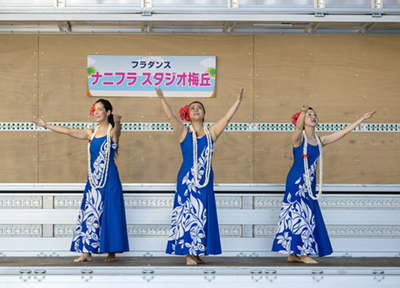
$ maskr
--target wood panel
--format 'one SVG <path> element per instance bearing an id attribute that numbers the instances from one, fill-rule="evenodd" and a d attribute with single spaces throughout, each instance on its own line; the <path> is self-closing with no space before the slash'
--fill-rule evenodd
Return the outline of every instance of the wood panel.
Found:
<path id="1" fill-rule="evenodd" d="M 213 122 L 221 118 L 235 101 L 240 87 L 246 87 L 246 97 L 234 119 L 235 122 L 251 121 L 253 116 L 252 90 L 253 86 L 253 36 L 242 36 L 232 37 L 228 36 L 168 35 L 40 35 L 40 62 L 40 94 L 44 96 L 40 98 L 40 115 L 51 121 L 88 121 L 88 108 L 97 98 L 86 97 L 87 85 L 86 67 L 87 55 L 183 55 L 217 55 L 217 84 L 216 98 L 202 99 L 207 111 L 206 120 Z M 158 99 L 113 97 L 109 98 L 118 112 L 123 115 L 125 121 L 166 121 L 165 117 Z M 178 115 L 179 109 L 190 102 L 194 98 L 170 98 L 169 102 L 173 111 Z"/>
<path id="2" fill-rule="evenodd" d="M 119 155 L 116 161 L 118 166 L 122 183 L 176 183 L 177 176 L 182 160 L 182 155 L 180 149 L 179 142 L 175 134 L 171 132 L 131 132 L 127 133 L 123 133 L 120 140 Z"/>
<path id="3" fill-rule="evenodd" d="M 87 154 L 87 141 L 75 139 L 65 135 L 52 132 L 39 132 L 39 183 L 85 183 L 87 180 L 88 165 Z"/>
<path id="4" fill-rule="evenodd" d="M 0 97 L 1 101 L 0 110 L 0 122 L 23 122 L 30 121 L 33 116 L 37 116 L 38 110 L 38 35 L 0 35 L 0 89 L 1 93 Z"/>
<path id="5" fill-rule="evenodd" d="M 177 175 L 182 162 L 182 155 L 179 142 L 174 133 L 168 132 L 135 132 L 133 133 L 124 133 L 121 139 L 122 143 L 120 147 L 120 156 L 117 161 L 122 181 L 126 183 L 175 183 L 177 180 Z M 213 159 L 214 183 L 252 183 L 253 172 L 252 157 L 252 153 L 253 141 L 251 133 L 224 133 L 217 141 Z"/>
<path id="6" fill-rule="evenodd" d="M 0 157 L 1 161 L 0 170 L 0 183 L 34 183 L 38 181 L 38 132 L 7 132 L 1 131 L 0 152 Z"/>
<path id="7" fill-rule="evenodd" d="M 247 132 L 224 132 L 217 141 L 215 148 L 213 159 L 213 169 L 215 177 L 214 182 L 217 183 L 253 183 L 253 143 L 254 145 L 253 133 Z"/>
<path id="8" fill-rule="evenodd" d="M 254 111 L 256 122 L 289 122 L 291 115 L 298 111 L 302 104 L 308 104 L 316 109 L 319 113 L 321 122 L 351 122 L 364 113 L 375 109 L 379 111 L 372 121 L 385 123 L 398 122 L 398 117 L 396 112 L 400 107 L 400 103 L 397 94 L 400 88 L 400 83 L 397 78 L 400 73 L 400 56 L 398 52 L 400 48 L 400 38 L 396 36 L 369 36 L 365 37 L 351 36 L 333 36 L 327 35 L 309 36 L 297 35 L 277 36 L 270 35 L 266 36 L 255 36 L 255 58 L 254 63 L 255 75 L 255 94 Z"/>
<path id="9" fill-rule="evenodd" d="M 245 97 L 232 122 L 289 122 L 291 116 L 305 103 L 315 107 L 321 122 L 354 122 L 366 112 L 375 109 L 379 112 L 368 122 L 398 123 L 400 81 L 396 78 L 400 75 L 400 40 L 399 36 L 263 35 L 252 36 L 238 35 L 50 35 L 0 35 L 1 70 L 0 81 L 2 107 L 0 121 L 8 122 L 29 121 L 32 116 L 43 116 L 46 121 L 93 121 L 88 115 L 90 105 L 98 98 L 86 97 L 86 58 L 88 54 L 107 55 L 217 55 L 217 98 L 203 100 L 207 110 L 206 121 L 214 122 L 220 119 L 234 102 L 240 87 L 245 86 Z M 27 182 L 56 183 L 85 182 L 87 173 L 86 141 L 81 141 L 51 132 L 2 132 L 1 152 L 4 160 L 0 182 Z M 257 132 L 225 132 L 217 142 L 213 164 L 216 183 L 284 183 L 292 162 L 291 133 Z M 344 139 L 324 149 L 324 183 L 398 184 L 400 180 L 399 157 L 400 133 L 352 133 Z M 182 160 L 178 141 L 172 132 L 127 132 L 122 135 L 117 163 L 123 183 L 174 183 Z M 167 122 L 158 98 L 134 98 L 112 97 L 115 112 L 123 115 L 123 122 Z M 193 99 L 185 98 L 168 98 L 171 108 L 177 115 L 180 108 Z"/>
<path id="10" fill-rule="evenodd" d="M 399 133 L 351 133 L 343 139 L 324 148 L 324 179 L 324 183 L 328 183 L 333 184 L 338 183 L 349 184 L 400 184 L 400 170 L 399 166 L 400 160 L 400 137 Z"/>
<path id="11" fill-rule="evenodd" d="M 291 139 L 291 133 L 273 132 L 256 132 L 254 135 L 254 183 L 285 183 L 287 175 L 293 162 Z"/>
<path id="12" fill-rule="evenodd" d="M 324 170 L 323 183 L 328 184 L 400 184 L 400 171 L 398 163 L 400 162 L 400 135 L 396 133 L 351 133 L 337 142 L 324 147 L 323 154 Z M 272 132 L 270 133 L 255 133 L 254 156 L 255 160 L 254 165 L 254 183 L 285 183 L 287 175 L 293 162 L 293 158 L 291 142 L 291 133 Z M 325 133 L 319 133 L 320 137 Z"/>
<path id="13" fill-rule="evenodd" d="M 120 141 L 119 152 L 116 162 L 122 183 L 176 183 L 178 172 L 182 162 L 182 155 L 179 142 L 174 133 L 170 132 L 128 132 L 122 134 Z M 71 138 L 67 136 L 54 133 L 40 133 L 40 161 L 39 166 L 41 183 L 81 183 L 86 181 L 87 171 L 87 142 Z M 216 183 L 252 183 L 253 168 L 252 151 L 253 141 L 251 133 L 224 133 L 217 142 L 213 162 Z"/>

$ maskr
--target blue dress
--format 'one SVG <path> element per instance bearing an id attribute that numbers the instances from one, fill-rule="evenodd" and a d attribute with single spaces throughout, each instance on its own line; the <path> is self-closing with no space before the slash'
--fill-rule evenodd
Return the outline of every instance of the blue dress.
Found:
<path id="1" fill-rule="evenodd" d="M 71 252 L 105 253 L 129 251 L 124 202 L 122 187 L 117 167 L 113 159 L 118 145 L 111 140 L 111 146 L 108 173 L 105 187 L 98 189 L 92 188 L 88 179 L 85 189 L 80 211 L 78 217 L 77 226 L 75 230 L 70 250 Z M 107 136 L 97 138 L 93 138 L 90 146 L 92 175 L 94 176 L 97 185 L 102 171 L 105 167 L 105 156 L 107 149 Z"/>
<path id="2" fill-rule="evenodd" d="M 177 189 L 175 195 L 174 206 L 172 216 L 170 232 L 167 245 L 166 253 L 178 255 L 187 255 L 202 256 L 210 254 L 221 254 L 221 248 L 214 191 L 213 188 L 213 172 L 211 167 L 208 184 L 203 188 L 197 188 L 195 185 L 193 163 L 193 143 L 192 136 L 188 131 L 183 142 L 180 144 L 183 157 L 183 162 L 179 171 L 177 179 Z M 214 150 L 214 142 L 212 140 L 212 147 L 208 147 L 207 138 L 208 137 L 204 136 L 197 140 L 198 152 L 198 181 L 200 185 L 204 184 L 207 155 L 209 149 Z"/>
<path id="3" fill-rule="evenodd" d="M 287 254 L 294 254 L 323 257 L 333 252 L 318 202 L 318 200 L 314 200 L 309 197 L 305 181 L 305 172 L 303 158 L 302 158 L 304 142 L 299 147 L 293 148 L 294 163 L 289 172 L 286 183 L 286 189 L 281 210 L 275 238 L 273 244 L 272 251 L 281 252 Z M 319 147 L 308 144 L 307 149 L 310 180 L 314 197 L 316 189 L 316 170 L 319 157 Z"/>

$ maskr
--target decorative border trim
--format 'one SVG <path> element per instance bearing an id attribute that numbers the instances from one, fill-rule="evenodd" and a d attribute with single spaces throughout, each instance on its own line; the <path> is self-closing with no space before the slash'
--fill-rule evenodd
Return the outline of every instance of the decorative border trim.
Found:
<path id="1" fill-rule="evenodd" d="M 137 224 L 133 225 L 127 224 L 128 237 L 168 237 L 170 231 L 170 225 L 144 224 Z M 242 237 L 242 225 L 219 225 L 220 237 Z M 72 237 L 75 229 L 76 225 L 71 224 L 65 225 L 54 225 L 54 237 Z M 0 226 L 0 232 L 1 230 L 2 226 L 6 226 L 5 225 Z M 0 233 L 0 237 L 4 236 Z M 35 226 L 40 226 L 39 224 Z"/>
<path id="2" fill-rule="evenodd" d="M 40 196 L 0 196 L 0 209 L 4 208 L 7 209 L 13 208 L 14 209 L 42 209 L 42 197 Z"/>
<path id="3" fill-rule="evenodd" d="M 344 226 L 338 225 L 327 225 L 327 229 L 329 236 L 334 237 L 363 237 L 367 236 L 382 237 L 393 237 L 400 238 L 400 226 L 391 226 L 371 225 L 373 226 L 353 225 Z M 254 225 L 253 228 L 254 233 L 252 237 L 275 237 L 277 225 Z"/>
<path id="4" fill-rule="evenodd" d="M 381 197 L 377 196 L 359 197 L 346 197 L 344 196 L 339 198 L 340 197 L 323 196 L 319 203 L 321 208 L 334 209 L 359 209 L 357 208 L 366 209 L 400 209 L 400 197 Z M 254 196 L 254 209 L 280 209 L 282 206 L 282 197 L 262 196 Z"/>
<path id="5" fill-rule="evenodd" d="M 382 237 L 400 237 L 400 226 L 385 225 L 387 226 L 377 225 L 327 225 L 328 234 L 332 237 L 363 237 L 367 236 Z M 34 225 L 28 224 L 16 225 L 0 224 L 0 238 L 9 237 L 42 237 L 43 225 Z M 170 225 L 144 224 L 136 224 L 134 225 L 127 225 L 128 236 L 133 237 L 168 237 Z M 275 236 L 277 225 L 251 225 L 253 230 L 252 237 L 273 237 Z M 221 237 L 243 237 L 243 225 L 219 225 L 219 228 Z M 54 233 L 53 237 L 72 237 L 76 226 L 75 224 L 64 224 L 58 225 L 53 225 Z"/>
<path id="6" fill-rule="evenodd" d="M 244 193 L 242 194 L 217 194 L 215 199 L 219 211 L 224 214 L 226 223 L 219 226 L 221 237 L 255 238 L 260 237 L 271 237 L 275 235 L 276 224 L 271 224 L 269 216 L 277 214 L 282 204 L 282 194 L 258 194 Z M 26 212 L 39 217 L 53 215 L 73 215 L 69 212 L 59 210 L 78 209 L 82 200 L 82 193 L 57 193 L 53 195 L 44 193 L 19 195 L 6 193 L 0 196 L 0 210 L 4 215 L 16 208 L 25 208 L 25 210 L 12 212 L 22 215 Z M 360 211 L 366 211 L 373 218 L 380 214 L 381 220 L 394 213 L 400 209 L 400 195 L 352 195 L 334 194 L 325 196 L 320 202 L 321 207 L 336 217 L 344 211 L 351 211 L 356 214 Z M 382 225 L 375 225 L 381 221 L 347 223 L 347 218 L 338 218 L 334 224 L 327 226 L 328 232 L 331 236 L 359 238 L 378 237 L 386 239 L 400 239 L 400 224 L 393 222 Z M 31 224 L 9 222 L 6 216 L 0 220 L 0 239 L 12 237 L 71 237 L 75 228 L 73 221 L 63 222 L 54 222 L 66 224 L 44 224 L 50 222 L 35 222 Z M 137 193 L 137 194 L 124 194 L 126 208 L 129 213 L 139 213 L 142 208 L 146 216 L 157 211 L 167 215 L 173 204 L 174 195 Z M 147 223 L 135 222 L 128 225 L 128 236 L 133 237 L 167 237 L 169 229 L 169 223 L 164 219 L 159 223 Z M 254 218 L 255 222 L 241 222 L 240 217 L 237 213 L 248 216 L 254 213 L 258 215 L 264 215 L 262 220 Z M 27 212 L 27 209 L 42 210 L 35 212 Z M 374 217 L 373 211 L 379 211 Z"/>
<path id="7" fill-rule="evenodd" d="M 295 126 L 290 123 L 229 123 L 225 130 L 229 132 L 291 132 L 295 130 Z M 172 126 L 166 122 L 124 122 L 121 124 L 123 132 L 168 132 L 173 131 Z M 400 132 L 400 123 L 366 123 L 365 124 L 361 124 L 352 132 Z M 18 132 L 29 131 L 35 132 L 42 131 L 51 131 L 48 129 L 40 127 L 30 122 L 0 122 L 0 131 L 14 131 Z M 96 122 L 48 122 L 49 124 L 77 129 L 94 129 Z M 317 132 L 336 132 L 346 127 L 350 123 L 319 123 L 316 129 Z M 205 123 L 209 127 L 214 123 Z M 183 123 L 188 127 L 189 123 Z"/>
<path id="8" fill-rule="evenodd" d="M 400 209 L 400 198 L 396 197 L 390 198 L 392 197 L 385 198 L 379 197 L 366 197 L 362 198 L 352 197 L 334 198 L 328 196 L 320 200 L 320 206 L 323 208 L 341 208 L 354 209 L 359 208 L 390 209 Z"/>
<path id="9" fill-rule="evenodd" d="M 400 237 L 400 226 L 383 226 L 379 225 L 369 226 L 354 225 L 348 226 L 339 226 L 333 225 L 331 226 L 327 225 L 328 234 L 331 236 L 370 236 L 378 236 L 389 237 L 387 236 L 396 237 Z"/>
<path id="10" fill-rule="evenodd" d="M 138 209 L 161 208 L 165 208 L 172 209 L 174 202 L 174 195 L 160 196 L 155 196 L 151 195 L 147 196 L 142 195 L 138 196 L 130 195 L 124 195 L 124 203 L 126 209 Z M 55 196 L 53 201 L 54 209 L 76 209 L 80 207 L 82 202 L 82 196 Z M 238 196 L 222 196 L 218 195 L 216 198 L 216 204 L 219 209 L 242 209 L 242 197 Z M 0 204 L 1 202 L 1 195 L 0 197 Z"/>
<path id="11" fill-rule="evenodd" d="M 77 209 L 81 206 L 82 194 L 70 194 L 58 193 L 54 195 L 43 194 L 41 195 L 28 195 L 23 196 L 5 195 L 0 195 L 0 209 Z M 346 196 L 341 193 L 336 195 L 325 195 L 319 203 L 322 208 L 331 209 L 375 209 L 396 210 L 400 209 L 400 195 L 374 195 Z M 216 204 L 218 208 L 223 210 L 260 209 L 280 209 L 282 205 L 282 195 L 278 194 L 265 195 L 249 194 L 216 194 Z M 125 209 L 160 209 L 164 208 L 171 209 L 173 206 L 174 194 L 167 195 L 163 194 L 136 194 L 124 194 Z"/>
<path id="12" fill-rule="evenodd" d="M 14 191 L 18 192 L 27 191 L 38 192 L 53 191 L 56 195 L 58 191 L 64 191 L 81 192 L 84 190 L 86 183 L 0 183 L 0 191 Z M 323 192 L 350 192 L 371 193 L 400 192 L 400 184 L 323 184 Z M 253 183 L 248 184 L 236 183 L 229 183 L 224 184 L 214 183 L 214 192 L 285 192 L 285 184 L 275 184 Z M 123 191 L 128 192 L 157 192 L 164 191 L 175 192 L 176 188 L 176 183 L 122 183 Z M 19 196 L 17 193 L 15 196 Z"/>
<path id="13" fill-rule="evenodd" d="M 0 237 L 42 237 L 42 225 L 32 225 L 28 224 L 18 225 L 0 224 Z"/>

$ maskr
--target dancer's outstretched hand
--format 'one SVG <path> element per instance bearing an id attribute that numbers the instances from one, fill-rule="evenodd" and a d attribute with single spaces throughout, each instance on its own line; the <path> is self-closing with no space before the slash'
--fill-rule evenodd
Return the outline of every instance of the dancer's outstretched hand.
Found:
<path id="1" fill-rule="evenodd" d="M 301 110 L 302 111 L 306 113 L 309 109 L 309 106 L 307 105 L 302 105 Z"/>
<path id="2" fill-rule="evenodd" d="M 160 87 L 158 86 L 159 87 L 155 87 L 156 92 L 158 97 L 161 99 L 165 98 L 164 97 L 163 93 Z"/>
<path id="3" fill-rule="evenodd" d="M 375 110 L 371 112 L 369 112 L 367 113 L 362 116 L 362 119 L 365 120 L 370 118 L 378 111 Z"/>
<path id="4" fill-rule="evenodd" d="M 44 120 L 34 117 L 34 120 L 30 121 L 30 122 L 35 124 L 41 127 L 46 127 L 47 125 L 47 124 Z"/>
<path id="5" fill-rule="evenodd" d="M 120 122 L 122 117 L 122 115 L 114 114 L 113 115 L 114 122 Z"/>
<path id="6" fill-rule="evenodd" d="M 239 91 L 237 99 L 237 101 L 241 102 L 243 94 L 244 88 L 242 87 Z"/>

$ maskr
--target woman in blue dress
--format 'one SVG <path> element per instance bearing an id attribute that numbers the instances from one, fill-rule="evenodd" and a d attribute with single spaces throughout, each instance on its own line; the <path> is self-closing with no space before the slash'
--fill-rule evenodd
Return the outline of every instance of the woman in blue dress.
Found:
<path id="1" fill-rule="evenodd" d="M 315 134 L 315 128 L 318 124 L 318 118 L 316 112 L 309 106 L 303 105 L 300 113 L 295 114 L 293 123 L 296 127 L 292 141 L 293 147 L 294 163 L 289 172 L 286 183 L 286 189 L 281 210 L 275 238 L 273 244 L 272 251 L 281 252 L 289 255 L 288 262 L 302 262 L 308 264 L 317 264 L 318 262 L 309 256 L 323 257 L 333 252 L 321 212 L 317 199 L 321 196 L 322 178 L 322 156 L 320 162 L 320 183 L 318 197 L 315 193 L 316 189 L 316 170 L 319 158 L 322 154 L 322 146 L 328 145 L 342 138 L 354 129 L 365 120 L 371 118 L 376 111 L 367 113 L 357 121 L 349 125 L 344 129 L 329 135 L 318 138 Z"/>
<path id="2" fill-rule="evenodd" d="M 38 125 L 59 133 L 65 134 L 78 139 L 89 141 L 88 146 L 88 178 L 83 197 L 81 208 L 79 212 L 77 224 L 74 234 L 70 251 L 84 253 L 73 262 L 91 261 L 91 253 L 109 253 L 105 261 L 115 261 L 115 253 L 120 252 L 129 251 L 123 194 L 122 187 L 117 167 L 114 160 L 121 131 L 121 115 L 113 115 L 111 103 L 103 99 L 99 99 L 91 108 L 91 113 L 99 124 L 94 131 L 90 129 L 71 129 L 66 127 L 51 125 L 40 119 L 36 118 L 32 122 Z"/>
<path id="3" fill-rule="evenodd" d="M 221 254 L 221 247 L 213 185 L 212 156 L 215 143 L 237 110 L 242 100 L 243 88 L 239 91 L 236 102 L 229 110 L 225 116 L 208 129 L 204 123 L 205 110 L 202 103 L 195 101 L 186 106 L 187 110 L 180 117 L 192 122 L 188 129 L 180 120 L 175 117 L 166 101 L 159 86 L 156 91 L 166 115 L 175 133 L 179 140 L 182 152 L 183 160 L 177 179 L 177 185 L 172 216 L 170 232 L 167 245 L 166 253 L 177 255 L 186 255 L 186 265 L 195 265 L 205 263 L 199 256 Z"/>

